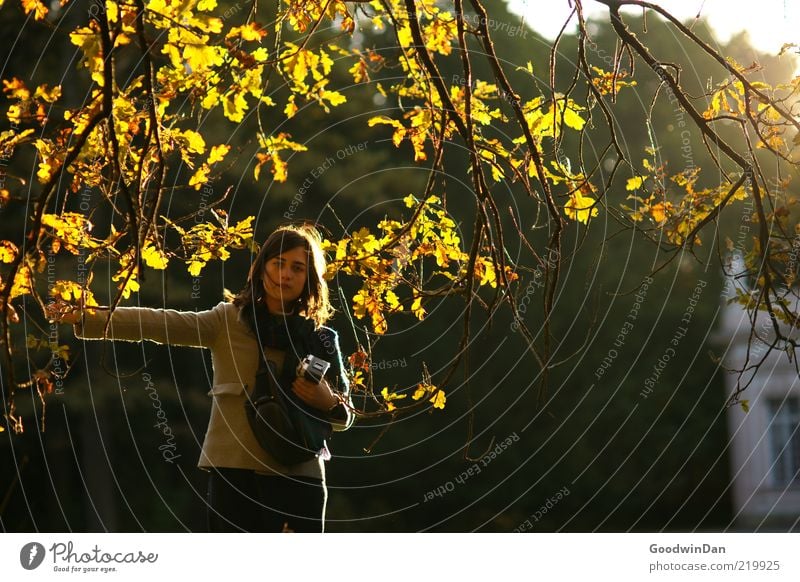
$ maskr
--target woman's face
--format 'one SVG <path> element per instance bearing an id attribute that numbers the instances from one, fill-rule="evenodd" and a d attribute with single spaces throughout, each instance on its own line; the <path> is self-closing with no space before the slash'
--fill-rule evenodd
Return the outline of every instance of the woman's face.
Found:
<path id="1" fill-rule="evenodd" d="M 263 281 L 267 304 L 271 311 L 282 312 L 286 311 L 285 307 L 291 304 L 299 298 L 303 291 L 306 284 L 309 257 L 306 249 L 302 247 L 295 247 L 267 261 Z"/>

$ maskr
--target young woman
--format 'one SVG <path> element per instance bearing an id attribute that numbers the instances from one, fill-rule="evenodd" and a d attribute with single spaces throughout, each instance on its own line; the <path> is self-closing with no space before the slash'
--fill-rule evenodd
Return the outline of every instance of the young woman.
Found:
<path id="1" fill-rule="evenodd" d="M 277 228 L 267 239 L 250 268 L 246 285 L 230 302 L 221 302 L 208 311 L 193 312 L 135 307 L 119 307 L 112 313 L 108 336 L 103 335 L 109 311 L 86 309 L 58 316 L 61 322 L 74 324 L 75 335 L 80 338 L 137 341 L 145 339 L 164 344 L 210 348 L 213 368 L 212 410 L 198 466 L 210 472 L 207 499 L 209 531 L 323 532 L 327 496 L 324 461 L 330 458 L 325 443 L 313 459 L 290 466 L 281 465 L 258 442 L 246 418 L 245 405 L 255 385 L 261 357 L 272 363 L 295 405 L 330 423 L 332 430 L 344 431 L 353 423 L 352 406 L 336 333 L 323 325 L 332 315 L 324 274 L 326 266 L 319 233 L 311 226 Z M 296 365 L 308 352 L 331 363 L 331 367 L 319 385 L 296 375 Z"/>

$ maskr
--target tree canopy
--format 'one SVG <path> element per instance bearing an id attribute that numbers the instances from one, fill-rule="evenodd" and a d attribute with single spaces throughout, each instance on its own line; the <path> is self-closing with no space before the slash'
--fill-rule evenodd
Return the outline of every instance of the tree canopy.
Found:
<path id="1" fill-rule="evenodd" d="M 148 272 L 181 269 L 198 279 L 210 263 L 256 249 L 255 216 L 234 207 L 237 186 L 216 187 L 228 167 L 246 168 L 246 178 L 267 188 L 291 182 L 294 165 L 313 155 L 311 178 L 299 184 L 284 219 L 293 220 L 315 180 L 353 151 L 314 149 L 314 139 L 295 136 L 304 120 L 320 122 L 355 100 L 365 109 L 356 116 L 368 134 L 392 141 L 397 165 L 414 163 L 426 177 L 392 202 L 364 193 L 361 204 L 381 203 L 380 217 L 340 220 L 335 199 L 325 202 L 326 249 L 331 258 L 328 276 L 352 291 L 342 306 L 360 325 L 360 344 L 350 358 L 352 385 L 365 396 L 360 415 L 391 415 L 425 406 L 446 407 L 448 386 L 469 347 L 476 308 L 491 316 L 504 309 L 525 341 L 542 399 L 555 360 L 553 322 L 565 264 L 578 255 L 592 255 L 592 226 L 632 232 L 662 252 L 652 275 L 686 251 L 731 270 L 735 298 L 752 316 L 767 312 L 771 327 L 770 349 L 748 363 L 742 374 L 774 350 L 795 351 L 797 233 L 792 180 L 800 165 L 799 76 L 765 83 L 758 63 L 740 63 L 656 4 L 637 0 L 595 0 L 606 6 L 617 49 L 601 52 L 581 11 L 588 0 L 572 0 L 578 36 L 553 41 L 546 62 L 498 55 L 499 24 L 483 2 L 292 0 L 267 5 L 199 0 L 64 1 L 57 8 L 36 0 L 21 0 L 23 13 L 52 30 L 54 47 L 78 50 L 78 61 L 58 79 L 56 66 L 39 72 L 35 81 L 2 72 L 8 128 L 0 133 L 0 147 L 15 171 L 4 171 L 0 197 L 5 212 L 18 214 L 24 227 L 0 241 L 3 354 L 8 424 L 18 432 L 24 426 L 13 405 L 16 388 L 36 389 L 42 398 L 59 384 L 69 368 L 69 349 L 29 333 L 28 320 L 44 323 L 31 307 L 53 303 L 99 305 L 95 272 L 108 273 L 110 309 L 135 295 Z M 408 393 L 373 384 L 373 348 L 401 316 L 424 322 L 432 308 L 460 297 L 462 329 L 450 366 L 433 376 L 423 369 L 420 382 Z M 713 63 L 717 77 L 698 92 L 686 89 L 685 63 L 668 61 L 646 39 L 647 18 L 659 20 Z M 631 151 L 620 132 L 621 96 L 633 90 L 647 108 L 643 151 Z M 653 112 L 667 104 L 683 149 L 681 159 L 666 159 L 656 136 L 663 121 Z M 747 209 L 737 220 L 739 238 L 718 236 L 724 215 L 737 200 Z M 701 168 L 694 145 L 697 135 L 711 163 Z M 535 319 L 529 306 L 532 288 L 541 298 Z M 640 7 L 644 20 L 621 10 Z M 766 337 L 754 324 L 750 340 Z"/>

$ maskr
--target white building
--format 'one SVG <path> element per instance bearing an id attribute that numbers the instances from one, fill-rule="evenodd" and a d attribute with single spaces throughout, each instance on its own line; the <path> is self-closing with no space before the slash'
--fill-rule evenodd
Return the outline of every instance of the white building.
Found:
<path id="1" fill-rule="evenodd" d="M 731 463 L 731 489 L 735 527 L 747 531 L 800 531 L 800 379 L 794 362 L 789 360 L 786 352 L 776 350 L 769 354 L 754 376 L 752 372 L 743 376 L 745 380 L 753 376 L 753 381 L 741 397 L 749 403 L 749 413 L 740 406 L 730 407 L 728 411 L 729 455 Z M 748 342 L 752 327 L 747 312 L 737 304 L 731 304 L 721 309 L 721 324 L 717 337 L 718 346 L 724 352 L 724 364 L 727 369 L 741 369 L 747 360 Z M 770 342 L 775 336 L 771 320 L 765 312 L 758 312 L 755 328 L 760 336 Z M 761 360 L 767 352 L 767 344 L 754 339 L 750 349 L 750 365 Z M 725 377 L 727 395 L 733 394 L 736 386 L 737 375 L 728 373 Z M 733 290 L 730 281 L 725 289 Z"/>

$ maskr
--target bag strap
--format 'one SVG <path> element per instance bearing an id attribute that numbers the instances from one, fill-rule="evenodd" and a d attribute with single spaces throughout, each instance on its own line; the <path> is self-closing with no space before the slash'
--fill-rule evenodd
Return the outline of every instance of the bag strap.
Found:
<path id="1" fill-rule="evenodd" d="M 259 362 L 259 366 L 256 375 L 256 382 L 250 399 L 254 401 L 267 396 L 277 396 L 275 388 L 278 382 L 277 373 L 275 362 L 268 360 L 263 354 Z"/>

